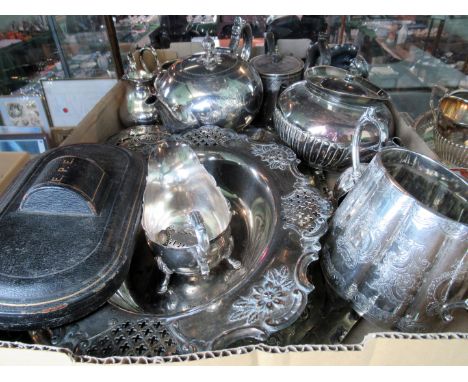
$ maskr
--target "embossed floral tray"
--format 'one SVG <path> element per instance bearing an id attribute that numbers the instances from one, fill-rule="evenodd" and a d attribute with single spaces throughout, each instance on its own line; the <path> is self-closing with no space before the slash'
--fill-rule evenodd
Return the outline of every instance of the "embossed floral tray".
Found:
<path id="1" fill-rule="evenodd" d="M 180 342 L 190 345 L 190 351 L 221 349 L 235 344 L 266 340 L 272 333 L 289 326 L 301 315 L 307 303 L 307 296 L 315 287 L 307 280 L 306 271 L 309 264 L 317 260 L 320 247 L 319 239 L 326 232 L 328 219 L 332 211 L 331 206 L 297 169 L 298 160 L 291 149 L 275 143 L 271 144 L 257 143 L 247 137 L 226 129 L 214 127 L 204 127 L 172 138 L 187 142 L 195 149 L 201 161 L 214 177 L 231 204 L 234 214 L 231 225 L 234 241 L 233 257 L 242 263 L 241 270 L 234 270 L 222 263 L 213 269 L 208 278 L 201 278 L 173 275 L 167 293 L 161 295 L 156 292 L 163 278 L 144 240 L 137 248 L 127 280 L 110 301 L 113 305 L 139 316 L 153 317 L 167 325 Z"/>

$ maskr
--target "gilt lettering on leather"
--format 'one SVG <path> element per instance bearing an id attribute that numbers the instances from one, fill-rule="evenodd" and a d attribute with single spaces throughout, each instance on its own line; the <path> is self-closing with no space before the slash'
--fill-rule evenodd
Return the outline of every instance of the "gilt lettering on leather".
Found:
<path id="1" fill-rule="evenodd" d="M 25 195 L 20 206 L 20 210 L 24 212 L 61 214 L 70 215 L 98 215 L 102 201 L 105 196 L 105 189 L 107 185 L 107 176 L 104 170 L 95 162 L 89 159 L 82 158 L 75 156 L 61 156 L 50 161 L 45 167 L 34 183 Z"/>

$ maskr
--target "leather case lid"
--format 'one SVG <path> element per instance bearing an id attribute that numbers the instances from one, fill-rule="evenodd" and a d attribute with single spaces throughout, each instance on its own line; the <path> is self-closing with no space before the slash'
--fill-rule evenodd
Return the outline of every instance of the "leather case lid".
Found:
<path id="1" fill-rule="evenodd" d="M 142 157 L 125 149 L 108 145 L 82 144 L 57 148 L 45 154 L 29 164 L 12 185 L 0 201 L 0 329 L 21 330 L 62 325 L 89 313 L 98 308 L 118 289 L 128 271 L 137 231 L 140 225 L 142 198 L 145 185 L 145 165 Z"/>

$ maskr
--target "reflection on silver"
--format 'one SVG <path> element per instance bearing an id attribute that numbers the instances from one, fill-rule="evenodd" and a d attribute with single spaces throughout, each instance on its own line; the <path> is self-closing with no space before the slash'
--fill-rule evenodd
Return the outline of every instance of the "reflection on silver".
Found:
<path id="1" fill-rule="evenodd" d="M 254 339 L 265 340 L 270 334 L 287 327 L 299 317 L 306 306 L 308 293 L 315 288 L 306 277 L 306 271 L 309 264 L 317 259 L 320 248 L 319 238 L 325 233 L 327 226 L 326 222 L 331 213 L 331 206 L 298 170 L 296 160 L 289 156 L 289 150 L 280 145 L 255 143 L 246 136 L 237 134 L 230 130 L 211 126 L 192 130 L 175 138 L 191 145 L 197 153 L 199 160 L 213 177 L 232 207 L 233 212 L 230 227 L 234 245 L 231 258 L 241 262 L 241 267 L 237 270 L 223 263 L 212 269 L 207 277 L 173 274 L 165 295 L 151 292 L 160 287 L 162 279 L 152 258 L 152 254 L 140 249 L 134 255 L 132 268 L 121 292 L 112 297 L 111 302 L 119 307 L 160 320 L 173 329 L 179 340 L 197 350 L 223 349 L 239 341 Z M 274 153 L 281 153 L 281 158 L 274 157 Z M 258 144 L 265 148 L 258 150 Z"/>
<path id="2" fill-rule="evenodd" d="M 323 249 L 322 266 L 327 280 L 340 296 L 350 301 L 357 312 L 367 319 L 382 327 L 411 331 L 424 331 L 435 330 L 444 323 L 441 316 L 447 316 L 446 308 L 465 306 L 456 303 L 468 297 L 468 183 L 438 163 L 422 155 L 400 148 L 388 148 L 376 154 L 356 186 L 346 197 L 334 215 Z"/>
<path id="3" fill-rule="evenodd" d="M 368 160 L 375 149 L 385 140 L 392 136 L 394 132 L 394 120 L 390 107 L 388 94 L 363 78 L 357 77 L 344 70 L 328 66 L 317 66 L 308 69 L 305 74 L 305 80 L 291 85 L 279 96 L 274 115 L 274 121 L 275 127 L 281 138 L 285 142 L 307 163 L 311 166 L 325 169 L 339 169 L 351 165 L 351 143 L 359 118 L 370 107 L 374 108 L 378 119 L 385 125 L 386 134 L 381 138 L 380 132 L 370 123 L 363 129 L 360 153 L 364 160 Z"/>

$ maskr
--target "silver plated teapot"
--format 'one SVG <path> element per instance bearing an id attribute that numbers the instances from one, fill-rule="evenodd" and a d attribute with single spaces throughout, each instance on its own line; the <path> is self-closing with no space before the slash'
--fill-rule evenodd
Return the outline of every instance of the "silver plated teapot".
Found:
<path id="1" fill-rule="evenodd" d="M 388 94 L 384 91 L 355 73 L 329 66 L 316 66 L 306 70 L 303 81 L 298 82 L 290 86 L 282 92 L 278 99 L 274 114 L 274 125 L 282 140 L 286 143 L 310 166 L 325 169 L 339 170 L 351 164 L 351 144 L 358 120 L 368 108 L 373 108 L 377 119 L 384 125 L 383 132 L 376 128 L 375 124 L 369 123 L 363 128 L 361 139 L 360 154 L 363 160 L 368 160 L 372 154 L 382 143 L 394 135 L 394 129 L 395 119 L 392 112 L 392 108 Z"/>
<path id="2" fill-rule="evenodd" d="M 263 89 L 260 77 L 253 67 L 247 61 L 250 55 L 252 38 L 252 33 L 250 25 L 238 17 L 235 22 L 229 50 L 216 48 L 214 40 L 207 35 L 202 44 L 205 52 L 176 61 L 166 72 L 155 80 L 156 95 L 148 100 L 148 104 L 156 104 L 160 111 L 161 118 L 165 126 L 174 132 L 178 132 L 205 125 L 215 125 L 239 130 L 250 124 L 256 114 L 259 110 L 262 102 Z M 236 53 L 242 35 L 244 38 L 244 44 L 240 56 Z"/>

